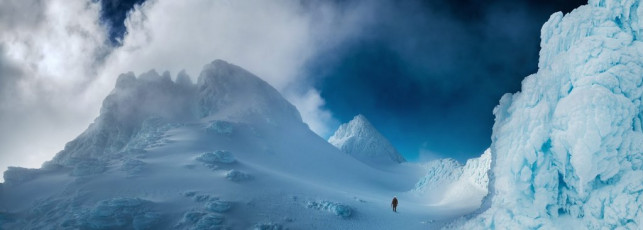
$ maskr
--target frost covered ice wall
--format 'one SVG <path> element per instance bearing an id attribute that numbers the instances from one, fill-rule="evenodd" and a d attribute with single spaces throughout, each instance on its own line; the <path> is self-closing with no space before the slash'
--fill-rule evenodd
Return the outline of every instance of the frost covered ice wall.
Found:
<path id="1" fill-rule="evenodd" d="M 480 157 L 467 160 L 466 164 L 462 165 L 455 160 L 449 158 L 431 161 L 426 165 L 427 169 L 426 175 L 417 182 L 415 188 L 411 193 L 424 197 L 425 201 L 435 205 L 439 204 L 442 205 L 465 207 L 475 210 L 479 208 L 482 200 L 488 194 L 488 173 L 491 161 L 491 154 L 488 148 Z"/>
<path id="2" fill-rule="evenodd" d="M 582 6 L 565 16 L 560 12 L 552 15 L 541 31 L 541 47 L 538 72 L 525 78 L 522 84 L 522 92 L 504 95 L 495 111 L 496 122 L 493 128 L 491 183 L 490 208 L 461 227 L 466 229 L 477 228 L 514 229 L 538 228 L 553 229 L 569 226 L 591 229 L 612 229 L 621 227 L 636 229 L 643 225 L 643 135 L 642 131 L 643 107 L 641 102 L 643 73 L 643 46 L 640 40 L 643 35 L 643 6 L 639 1 L 591 0 L 588 5 Z"/>

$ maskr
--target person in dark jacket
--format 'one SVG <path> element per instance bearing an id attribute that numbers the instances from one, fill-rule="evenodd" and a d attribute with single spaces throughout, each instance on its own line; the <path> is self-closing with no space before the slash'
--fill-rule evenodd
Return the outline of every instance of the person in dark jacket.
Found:
<path id="1" fill-rule="evenodd" d="M 391 204 L 392 207 L 394 212 L 396 212 L 396 208 L 398 204 L 398 201 L 395 195 L 394 197 Z"/>

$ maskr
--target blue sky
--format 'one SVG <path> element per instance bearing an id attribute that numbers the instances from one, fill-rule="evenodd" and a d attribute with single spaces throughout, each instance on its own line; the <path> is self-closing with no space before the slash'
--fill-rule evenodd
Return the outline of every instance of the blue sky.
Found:
<path id="1" fill-rule="evenodd" d="M 345 42 L 336 48 L 320 55 L 310 63 L 311 77 L 316 78 L 315 87 L 319 89 L 329 108 L 339 120 L 345 121 L 360 112 L 370 119 L 408 159 L 416 159 L 421 151 L 455 158 L 461 161 L 479 154 L 490 145 L 491 128 L 494 120 L 492 110 L 502 95 L 520 90 L 520 83 L 523 78 L 537 70 L 540 28 L 552 12 L 560 11 L 567 12 L 583 4 L 582 1 L 488 1 L 436 1 L 415 2 L 411 1 L 378 8 L 378 18 L 362 35 Z"/>
<path id="2" fill-rule="evenodd" d="M 437 0 L 432 1 L 407 1 L 395 3 L 389 2 L 373 7 L 375 17 L 358 35 L 343 41 L 331 48 L 318 53 L 306 63 L 306 77 L 310 79 L 309 84 L 320 92 L 320 96 L 326 101 L 325 106 L 339 122 L 346 122 L 357 114 L 363 114 L 408 158 L 412 160 L 440 157 L 452 157 L 462 161 L 479 154 L 490 145 L 491 128 L 494 120 L 492 111 L 502 94 L 519 91 L 522 78 L 537 71 L 540 27 L 548 18 L 551 13 L 558 11 L 569 12 L 586 1 L 511 1 L 507 0 L 483 1 L 464 0 L 460 1 Z M 123 21 L 127 11 L 145 0 L 104 0 L 102 15 L 104 22 L 111 25 L 110 40 L 115 43 L 125 32 Z M 336 1 L 336 5 L 341 9 L 350 9 L 357 1 Z"/>

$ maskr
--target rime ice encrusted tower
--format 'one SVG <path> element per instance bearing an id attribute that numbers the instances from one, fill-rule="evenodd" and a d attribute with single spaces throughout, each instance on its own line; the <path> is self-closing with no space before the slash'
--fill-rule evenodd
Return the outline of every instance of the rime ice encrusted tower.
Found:
<path id="1" fill-rule="evenodd" d="M 383 165 L 398 164 L 406 161 L 385 137 L 376 130 L 373 126 L 362 114 L 356 116 L 348 123 L 342 124 L 334 134 L 328 141 L 342 151 L 367 164 L 376 166 Z"/>
<path id="2" fill-rule="evenodd" d="M 496 118 L 492 138 L 492 159 L 490 195 L 487 199 L 489 207 L 464 225 L 464 229 L 496 229 L 559 228 L 568 224 L 577 228 L 600 229 L 613 229 L 619 227 L 635 229 L 643 225 L 643 107 L 642 103 L 643 83 L 643 45 L 640 40 L 643 36 L 643 6 L 639 1 L 591 0 L 585 5 L 564 16 L 559 12 L 552 15 L 541 29 L 541 47 L 538 72 L 525 78 L 520 92 L 503 96 L 498 107 L 494 111 Z"/>

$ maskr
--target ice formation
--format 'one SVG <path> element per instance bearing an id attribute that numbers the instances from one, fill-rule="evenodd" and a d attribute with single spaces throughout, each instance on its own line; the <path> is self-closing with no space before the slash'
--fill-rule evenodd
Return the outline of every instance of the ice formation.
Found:
<path id="1" fill-rule="evenodd" d="M 488 148 L 480 157 L 467 160 L 466 164 L 462 165 L 455 160 L 448 158 L 436 160 L 427 163 L 427 172 L 425 176 L 416 183 L 415 191 L 425 193 L 440 189 L 460 180 L 464 180 L 469 182 L 473 185 L 482 190 L 487 190 L 489 181 L 488 177 L 488 173 L 491 163 L 491 154 Z"/>
<path id="2" fill-rule="evenodd" d="M 462 175 L 462 171 L 463 167 L 460 163 L 455 160 L 450 158 L 434 160 L 426 164 L 427 172 L 425 176 L 417 182 L 414 190 L 421 193 L 433 192 L 435 190 L 442 189 L 446 186 L 453 182 L 458 180 Z"/>
<path id="3" fill-rule="evenodd" d="M 213 164 L 220 163 L 229 164 L 234 162 L 235 160 L 231 152 L 230 151 L 222 150 L 216 150 L 218 151 L 210 152 L 206 152 L 197 157 L 196 160 L 208 164 Z"/>
<path id="4" fill-rule="evenodd" d="M 342 124 L 334 134 L 327 140 L 342 151 L 352 156 L 361 161 L 371 165 L 379 165 L 405 162 L 405 160 L 385 137 L 381 135 L 365 117 L 361 114 L 356 116 L 348 123 Z"/>
<path id="5" fill-rule="evenodd" d="M 219 200 L 215 200 L 208 202 L 205 207 L 207 209 L 206 210 L 219 213 L 227 212 L 232 206 L 230 202 Z"/>
<path id="6" fill-rule="evenodd" d="M 523 79 L 521 92 L 503 96 L 498 107 L 494 109 L 496 120 L 493 130 L 492 145 L 491 193 L 487 201 L 489 205 L 482 213 L 464 224 L 455 227 L 469 229 L 550 229 L 570 227 L 576 229 L 637 229 L 643 226 L 643 107 L 642 103 L 643 85 L 643 45 L 639 39 L 643 36 L 643 5 L 638 1 L 590 0 L 588 5 L 582 6 L 566 15 L 559 12 L 552 15 L 541 29 L 541 47 L 538 72 Z"/>
<path id="7" fill-rule="evenodd" d="M 466 206 L 475 209 L 479 208 L 483 198 L 488 194 L 488 173 L 491 163 L 491 153 L 488 148 L 480 157 L 467 160 L 466 165 L 462 165 L 454 159 L 447 158 L 432 161 L 426 164 L 427 172 L 425 176 L 418 181 L 412 193 L 424 197 L 427 202 L 434 204 L 441 204 L 453 206 Z M 455 204 L 466 200 L 469 204 Z"/>
<path id="8" fill-rule="evenodd" d="M 480 157 L 467 160 L 467 161 L 463 167 L 462 172 L 461 178 L 465 178 L 469 180 L 472 184 L 481 189 L 487 191 L 489 184 L 489 179 L 488 172 L 491 166 L 491 150 L 487 149 Z"/>
<path id="9" fill-rule="evenodd" d="M 251 175 L 244 172 L 237 170 L 233 169 L 228 171 L 225 174 L 225 178 L 231 181 L 238 182 L 240 182 L 249 180 L 253 179 Z"/>
<path id="10" fill-rule="evenodd" d="M 328 201 L 323 200 L 321 201 L 309 201 L 306 203 L 306 207 L 313 209 L 325 211 L 330 212 L 340 217 L 344 218 L 348 218 L 352 215 L 353 211 L 351 207 L 347 205 L 339 203 Z"/>

